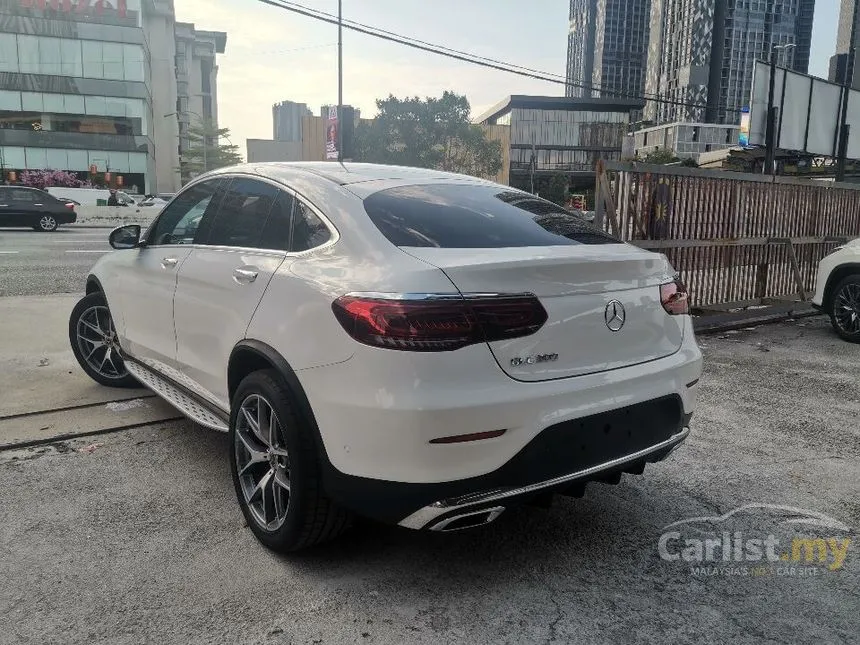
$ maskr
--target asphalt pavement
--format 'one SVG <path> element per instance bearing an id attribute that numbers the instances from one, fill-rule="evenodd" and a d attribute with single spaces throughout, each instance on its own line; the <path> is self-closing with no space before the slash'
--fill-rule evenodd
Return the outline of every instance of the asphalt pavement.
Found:
<path id="1" fill-rule="evenodd" d="M 161 422 L 125 431 L 0 450 L 0 643 L 670 643 L 857 643 L 860 632 L 860 563 L 856 530 L 860 523 L 860 347 L 837 340 L 823 317 L 700 338 L 706 360 L 691 438 L 665 462 L 648 467 L 642 476 L 625 475 L 619 485 L 590 484 L 583 499 L 558 498 L 550 509 L 527 507 L 509 511 L 483 530 L 431 535 L 360 521 L 336 542 L 290 557 L 272 554 L 254 540 L 237 506 L 227 463 L 227 437 L 187 421 Z M 677 529 L 693 544 L 699 538 L 779 538 L 786 549 L 796 536 L 822 533 L 824 561 L 813 542 L 810 560 L 793 561 L 790 547 L 778 562 L 748 562 L 731 557 L 704 562 L 660 557 L 660 538 Z M 40 385 L 52 406 L 67 399 L 55 390 L 67 387 L 59 368 Z M 60 346 L 49 345 L 44 356 L 66 367 Z M 832 559 L 828 544 L 844 546 L 842 560 Z M 52 334 L 33 316 L 33 335 Z M 821 529 L 798 523 L 811 514 Z M 3 359 L 13 371 L 28 366 Z M 20 311 L 29 299 L 10 299 Z M 81 404 L 99 393 L 82 391 Z M 682 543 L 673 537 L 674 556 Z M 675 524 L 696 517 L 695 524 Z"/>
<path id="2" fill-rule="evenodd" d="M 56 293 L 83 293 L 86 277 L 90 269 L 99 257 L 110 250 L 108 239 L 111 228 L 73 228 L 65 226 L 52 233 L 35 232 L 31 229 L 0 229 L 0 296 L 21 295 L 38 295 Z"/>

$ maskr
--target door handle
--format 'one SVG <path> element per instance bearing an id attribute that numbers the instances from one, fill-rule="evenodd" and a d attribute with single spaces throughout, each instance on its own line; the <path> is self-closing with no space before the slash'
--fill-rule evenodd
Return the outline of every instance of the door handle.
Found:
<path id="1" fill-rule="evenodd" d="M 233 270 L 233 278 L 237 283 L 244 284 L 251 283 L 255 281 L 258 275 L 258 270 L 255 268 L 244 268 L 240 267 Z"/>
<path id="2" fill-rule="evenodd" d="M 178 259 L 176 258 L 163 258 L 161 262 L 162 267 L 166 269 L 176 266 Z"/>

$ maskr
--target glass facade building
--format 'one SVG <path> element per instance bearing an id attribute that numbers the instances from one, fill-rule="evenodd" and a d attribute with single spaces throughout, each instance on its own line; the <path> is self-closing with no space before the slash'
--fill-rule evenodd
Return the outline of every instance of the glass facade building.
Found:
<path id="1" fill-rule="evenodd" d="M 649 29 L 649 14 L 651 0 L 570 0 L 567 66 L 567 97 L 639 97 L 644 89 Z"/>
<path id="2" fill-rule="evenodd" d="M 645 91 L 678 104 L 649 102 L 645 111 L 645 118 L 659 124 L 678 122 L 705 122 L 735 125 L 739 123 L 742 108 L 749 105 L 754 61 L 769 60 L 773 46 L 792 44 L 792 48 L 780 51 L 778 64 L 805 74 L 808 69 L 815 0 L 652 0 L 651 26 Z"/>

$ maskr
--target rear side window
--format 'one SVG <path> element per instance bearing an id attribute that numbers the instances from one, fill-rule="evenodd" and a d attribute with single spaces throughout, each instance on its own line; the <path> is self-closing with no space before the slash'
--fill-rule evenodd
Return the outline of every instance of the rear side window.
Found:
<path id="1" fill-rule="evenodd" d="M 220 204 L 209 234 L 206 244 L 236 247 L 259 248 L 262 235 L 271 209 L 279 190 L 271 184 L 244 177 L 237 177 L 232 179 Z"/>
<path id="2" fill-rule="evenodd" d="M 295 200 L 292 195 L 284 191 L 280 191 L 272 208 L 262 234 L 259 248 L 274 250 L 289 251 L 291 220 Z"/>
<path id="3" fill-rule="evenodd" d="M 615 238 L 604 233 L 578 216 L 548 201 L 515 190 L 505 191 L 493 186 L 444 184 L 432 184 L 397 187 L 377 192 L 364 199 L 365 209 L 373 222 L 390 242 L 398 246 L 454 248 L 490 248 L 619 243 Z"/>
<path id="4" fill-rule="evenodd" d="M 291 252 L 299 252 L 311 249 L 326 243 L 331 239 L 331 232 L 319 217 L 315 215 L 308 205 L 303 203 L 300 199 L 296 199 L 293 214 L 293 222 Z"/>

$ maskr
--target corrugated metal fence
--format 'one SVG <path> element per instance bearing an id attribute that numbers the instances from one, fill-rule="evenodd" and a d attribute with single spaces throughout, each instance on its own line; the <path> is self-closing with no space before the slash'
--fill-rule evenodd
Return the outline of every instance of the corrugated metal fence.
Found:
<path id="1" fill-rule="evenodd" d="M 598 166 L 597 219 L 606 230 L 641 247 L 665 253 L 691 289 L 694 306 L 720 308 L 758 304 L 773 299 L 807 299 L 813 292 L 818 261 L 842 241 L 860 236 L 860 186 L 745 174 L 620 162 L 606 162 Z"/>

